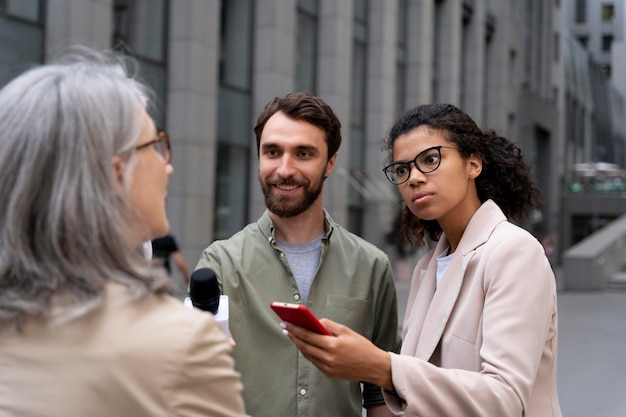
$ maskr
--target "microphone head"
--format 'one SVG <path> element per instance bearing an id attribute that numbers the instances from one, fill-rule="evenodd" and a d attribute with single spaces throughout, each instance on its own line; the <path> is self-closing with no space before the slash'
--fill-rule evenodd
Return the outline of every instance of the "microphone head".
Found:
<path id="1" fill-rule="evenodd" d="M 189 295 L 193 306 L 204 311 L 208 311 L 214 314 L 218 311 L 221 293 L 215 272 L 209 268 L 200 268 L 192 273 L 190 279 L 190 284 Z"/>

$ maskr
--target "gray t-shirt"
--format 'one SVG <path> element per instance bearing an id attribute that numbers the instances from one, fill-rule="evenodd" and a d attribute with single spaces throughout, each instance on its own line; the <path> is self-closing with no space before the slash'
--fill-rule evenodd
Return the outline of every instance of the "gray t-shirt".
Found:
<path id="1" fill-rule="evenodd" d="M 322 234 L 315 240 L 301 244 L 296 244 L 283 241 L 277 240 L 278 245 L 286 255 L 289 266 L 293 274 L 297 284 L 303 304 L 306 304 L 306 302 L 313 278 L 318 266 L 322 249 L 321 240 L 324 235 Z"/>

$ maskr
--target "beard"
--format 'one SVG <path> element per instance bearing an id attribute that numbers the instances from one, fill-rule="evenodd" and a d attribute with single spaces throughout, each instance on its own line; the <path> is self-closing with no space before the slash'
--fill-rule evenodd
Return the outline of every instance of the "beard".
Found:
<path id="1" fill-rule="evenodd" d="M 279 178 L 275 180 L 268 178 L 264 181 L 260 179 L 261 186 L 264 196 L 267 209 L 278 216 L 285 218 L 297 216 L 307 210 L 317 199 L 322 191 L 323 180 L 321 177 L 319 182 L 315 185 L 311 186 L 311 181 L 305 179 L 301 181 L 296 181 L 292 179 Z M 298 197 L 278 195 L 274 193 L 274 185 L 296 185 L 301 186 L 304 191 L 304 195 L 302 198 Z"/>

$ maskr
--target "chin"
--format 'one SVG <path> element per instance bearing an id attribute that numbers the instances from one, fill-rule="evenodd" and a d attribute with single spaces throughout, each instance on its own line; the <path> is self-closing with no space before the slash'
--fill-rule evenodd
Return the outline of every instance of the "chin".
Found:
<path id="1" fill-rule="evenodd" d="M 164 236 L 168 234 L 169 230 L 169 223 L 170 222 L 166 221 L 164 223 L 152 228 L 151 232 L 152 236 L 151 240 L 152 239 Z"/>

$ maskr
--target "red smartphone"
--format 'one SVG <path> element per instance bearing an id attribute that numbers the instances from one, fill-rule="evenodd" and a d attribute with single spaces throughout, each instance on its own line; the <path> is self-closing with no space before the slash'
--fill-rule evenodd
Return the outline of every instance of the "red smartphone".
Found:
<path id="1" fill-rule="evenodd" d="M 332 335 L 315 316 L 305 305 L 273 301 L 269 305 L 277 315 L 285 322 L 289 322 L 317 333 L 330 336 Z"/>

